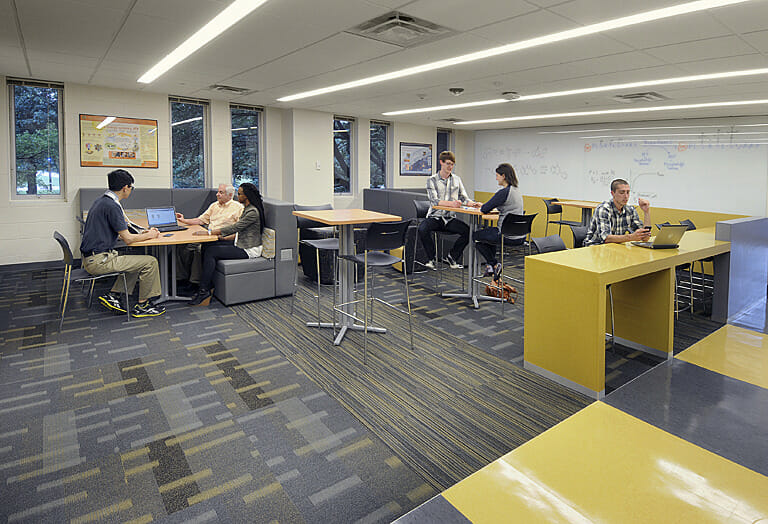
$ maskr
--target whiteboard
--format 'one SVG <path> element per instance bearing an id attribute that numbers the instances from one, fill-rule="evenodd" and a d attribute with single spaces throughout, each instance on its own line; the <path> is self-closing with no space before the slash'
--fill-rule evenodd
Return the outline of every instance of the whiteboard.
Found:
<path id="1" fill-rule="evenodd" d="M 682 142 L 671 139 L 646 139 L 582 138 L 600 133 L 593 132 L 560 134 L 552 133 L 552 128 L 477 131 L 475 135 L 475 185 L 477 190 L 491 192 L 499 190 L 493 174 L 499 163 L 508 162 L 515 168 L 523 195 L 599 201 L 610 199 L 610 182 L 618 177 L 627 180 L 632 190 L 632 203 L 640 196 L 649 199 L 652 206 L 658 207 L 765 216 L 768 188 L 768 144 L 756 144 L 744 139 L 724 141 L 723 136 Z"/>

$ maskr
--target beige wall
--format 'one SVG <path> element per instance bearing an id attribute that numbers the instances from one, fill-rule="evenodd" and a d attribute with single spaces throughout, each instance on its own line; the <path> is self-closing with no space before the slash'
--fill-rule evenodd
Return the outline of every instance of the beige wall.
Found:
<path id="1" fill-rule="evenodd" d="M 52 238 L 53 231 L 58 230 L 68 238 L 74 250 L 78 250 L 79 230 L 75 217 L 79 210 L 78 191 L 81 187 L 106 187 L 106 175 L 112 168 L 79 167 L 79 113 L 113 115 L 158 120 L 158 169 L 130 169 L 139 187 L 171 188 L 170 135 L 170 113 L 167 95 L 138 91 L 101 88 L 76 84 L 66 84 L 64 95 L 64 195 L 58 199 L 13 200 L 14 183 L 10 171 L 10 135 L 8 89 L 0 89 L 0 173 L 0 222 L 6 226 L 0 250 L 0 265 L 59 260 L 62 254 Z M 333 188 L 332 114 L 313 111 L 269 108 L 264 111 L 262 137 L 262 191 L 266 196 L 306 204 L 332 203 L 339 208 L 362 207 L 362 189 L 369 186 L 369 119 L 357 119 L 353 141 L 354 169 L 351 195 L 334 196 Z M 213 100 L 210 105 L 210 186 L 231 179 L 231 149 L 229 108 L 226 102 Z M 399 141 L 436 144 L 436 128 L 394 123 L 392 127 L 389 160 L 391 187 L 424 187 L 424 177 L 399 177 L 397 158 Z M 471 132 L 456 132 L 457 168 L 471 194 L 474 143 Z"/>

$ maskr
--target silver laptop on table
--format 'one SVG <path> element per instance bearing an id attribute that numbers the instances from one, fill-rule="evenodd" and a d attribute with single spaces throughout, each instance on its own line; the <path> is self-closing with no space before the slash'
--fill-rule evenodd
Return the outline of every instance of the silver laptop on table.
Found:
<path id="1" fill-rule="evenodd" d="M 160 232 L 181 231 L 186 230 L 186 227 L 179 226 L 177 222 L 175 208 L 172 206 L 169 207 L 157 208 L 146 208 L 146 213 L 148 225 L 149 228 L 156 227 Z"/>
<path id="2" fill-rule="evenodd" d="M 644 242 L 634 241 L 632 244 L 642 247 L 654 249 L 671 249 L 679 247 L 679 242 L 685 232 L 689 227 L 685 225 L 662 225 L 659 231 L 653 240 L 653 241 Z"/>

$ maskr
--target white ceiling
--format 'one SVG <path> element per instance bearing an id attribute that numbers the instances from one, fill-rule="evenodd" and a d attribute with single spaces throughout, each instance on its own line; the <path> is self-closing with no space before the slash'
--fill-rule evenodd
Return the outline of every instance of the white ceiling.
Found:
<path id="1" fill-rule="evenodd" d="M 381 112 L 417 107 L 451 104 L 498 97 L 503 90 L 527 94 L 668 77 L 768 66 L 768 0 L 759 0 L 589 36 L 392 81 L 287 103 L 275 102 L 280 97 L 573 28 L 643 11 L 679 4 L 682 0 L 369 0 L 271 0 L 149 86 L 136 83 L 137 78 L 229 4 L 227 0 L 0 0 L 0 75 L 159 92 L 182 96 L 231 100 L 239 103 L 313 109 L 345 115 L 450 127 L 443 119 L 470 120 L 520 115 L 634 107 L 611 100 L 618 93 L 609 92 L 386 118 Z M 451 37 L 407 49 L 350 34 L 344 31 L 393 9 L 452 29 Z M 678 104 L 768 98 L 768 75 L 647 88 L 669 97 L 670 101 L 648 105 Z M 768 114 L 767 106 L 647 113 L 647 119 Z M 463 128 L 471 129 L 619 121 L 626 117 L 605 115 L 553 121 L 535 120 Z M 207 89 L 216 83 L 256 90 L 247 96 L 230 96 Z M 448 93 L 450 86 L 466 89 L 459 98 Z M 645 119 L 643 112 L 631 116 L 632 121 Z"/>

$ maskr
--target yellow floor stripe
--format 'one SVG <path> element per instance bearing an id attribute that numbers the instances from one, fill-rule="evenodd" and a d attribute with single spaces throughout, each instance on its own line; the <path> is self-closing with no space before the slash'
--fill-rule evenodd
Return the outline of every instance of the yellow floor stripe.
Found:
<path id="1" fill-rule="evenodd" d="M 236 367 L 236 369 L 245 369 L 245 368 L 269 362 L 282 358 L 281 354 L 269 357 L 246 363 Z"/>
<path id="2" fill-rule="evenodd" d="M 202 369 L 203 368 L 220 365 L 220 364 L 228 362 L 236 361 L 238 359 L 235 357 L 229 357 L 231 358 L 227 358 L 214 361 L 203 364 L 199 364 L 198 367 Z"/>
<path id="3" fill-rule="evenodd" d="M 193 447 L 185 450 L 185 455 L 188 456 L 201 452 L 227 442 L 238 439 L 238 438 L 245 437 L 245 433 L 242 431 L 238 431 L 238 432 L 220 437 L 211 441 Z"/>
<path id="4" fill-rule="evenodd" d="M 252 389 L 258 388 L 271 384 L 271 381 L 263 381 L 265 382 L 255 383 L 250 385 L 235 389 L 235 392 L 240 393 L 242 393 L 248 391 Z"/>
<path id="5" fill-rule="evenodd" d="M 208 378 L 218 375 L 223 375 L 224 373 L 224 371 L 220 369 L 218 369 L 204 374 L 205 377 Z"/>
<path id="6" fill-rule="evenodd" d="M 386 459 L 385 458 L 385 462 L 390 468 L 394 469 L 402 466 L 403 464 L 401 460 L 397 457 L 393 456 Z"/>
<path id="7" fill-rule="evenodd" d="M 224 342 L 229 342 L 239 340 L 250 337 L 257 336 L 257 333 L 253 332 L 248 332 L 246 333 L 245 333 L 233 335 L 224 340 L 226 341 Z"/>
<path id="8" fill-rule="evenodd" d="M 248 370 L 249 374 L 256 374 L 260 373 L 276 368 L 288 365 L 290 365 L 290 362 L 286 360 L 273 364 Z"/>
<path id="9" fill-rule="evenodd" d="M 99 521 L 109 516 L 125 510 L 130 509 L 133 505 L 131 500 L 127 499 L 120 502 L 81 516 L 73 519 L 69 522 L 72 524 L 82 524 L 90 522 Z"/>
<path id="10" fill-rule="evenodd" d="M 270 496 L 282 490 L 282 486 L 276 482 L 268 485 L 264 487 L 250 493 L 244 496 L 243 499 L 246 504 L 250 504 L 258 499 Z"/>
<path id="11" fill-rule="evenodd" d="M 127 371 L 146 367 L 147 366 L 163 363 L 165 362 L 165 359 L 161 359 L 153 361 L 122 368 L 122 371 Z"/>
<path id="12" fill-rule="evenodd" d="M 155 467 L 159 467 L 159 461 L 153 461 L 131 468 L 125 470 L 125 477 L 127 477 L 141 473 L 150 470 Z"/>
<path id="13" fill-rule="evenodd" d="M 58 344 L 58 341 L 52 341 L 48 342 L 37 344 L 22 346 L 19 347 L 19 350 L 23 350 L 28 349 L 44 346 L 46 346 Z"/>
<path id="14" fill-rule="evenodd" d="M 226 407 L 231 410 L 235 408 L 237 405 L 237 404 L 233 402 L 234 403 L 230 403 L 226 404 Z"/>
<path id="15" fill-rule="evenodd" d="M 153 521 L 154 520 L 152 514 L 146 514 L 134 519 L 127 521 L 125 521 L 124 524 L 147 524 Z"/>
<path id="16" fill-rule="evenodd" d="M 170 375 L 176 373 L 192 369 L 198 369 L 198 365 L 196 364 L 190 364 L 192 365 L 187 365 L 179 367 L 173 368 L 171 368 L 165 371 L 166 375 Z"/>
<path id="17" fill-rule="evenodd" d="M 300 388 L 300 384 L 292 384 L 287 386 L 266 392 L 256 396 L 261 399 L 279 395 L 286 392 L 294 390 Z"/>
<path id="18" fill-rule="evenodd" d="M 170 335 L 170 331 L 168 330 L 164 330 L 166 331 L 153 332 L 141 335 L 137 335 L 132 338 L 140 339 L 157 336 L 162 335 Z"/>
<path id="19" fill-rule="evenodd" d="M 224 350 L 219 352 L 211 353 L 207 354 L 208 357 L 211 358 L 218 356 L 236 352 L 241 350 L 238 348 L 232 348 L 234 349 Z"/>
<path id="20" fill-rule="evenodd" d="M 373 443 L 368 437 L 358 442 L 353 443 L 336 451 L 335 456 L 342 457 L 358 451 L 369 446 L 373 444 Z"/>
<path id="21" fill-rule="evenodd" d="M 227 420 L 220 423 L 204 427 L 200 429 L 189 432 L 167 440 L 165 445 L 169 447 L 171 446 L 182 443 L 195 438 L 215 431 L 224 428 L 234 425 L 234 420 Z"/>
<path id="22" fill-rule="evenodd" d="M 37 486 L 36 491 L 40 492 L 50 488 L 82 480 L 101 473 L 101 469 L 97 467 L 77 474 L 64 477 L 60 479 Z"/>
<path id="23" fill-rule="evenodd" d="M 103 384 L 103 377 L 98 379 L 79 383 L 72 384 L 65 386 L 61 387 L 62 391 L 83 387 L 90 385 L 97 384 Z"/>
<path id="24" fill-rule="evenodd" d="M 423 501 L 435 494 L 434 488 L 425 483 L 418 487 L 408 492 L 406 495 L 409 500 L 414 503 Z"/>
<path id="25" fill-rule="evenodd" d="M 176 480 L 169 483 L 165 484 L 159 486 L 159 492 L 162 493 L 172 490 L 184 485 L 189 484 L 208 477 L 212 475 L 212 469 L 206 469 L 196 473 L 192 474 Z"/>
<path id="26" fill-rule="evenodd" d="M 6 339 L 5 342 L 12 342 L 20 340 L 24 340 L 24 339 L 41 337 L 43 336 L 42 332 L 41 334 L 30 335 L 13 338 Z"/>
<path id="27" fill-rule="evenodd" d="M 121 458 L 122 462 L 126 462 L 126 461 L 135 459 L 149 454 L 149 449 L 145 447 L 142 447 L 137 449 L 121 454 Z"/>
<path id="28" fill-rule="evenodd" d="M 252 476 L 250 474 L 246 474 L 221 485 L 204 491 L 194 496 L 187 499 L 189 506 L 209 499 L 232 490 L 246 484 L 252 480 Z"/>
<path id="29" fill-rule="evenodd" d="M 119 387 L 137 382 L 137 378 L 133 378 L 125 380 L 106 384 L 100 388 L 97 388 L 80 392 L 75 393 L 74 397 L 89 395 L 93 393 L 101 392 L 110 389 Z"/>

